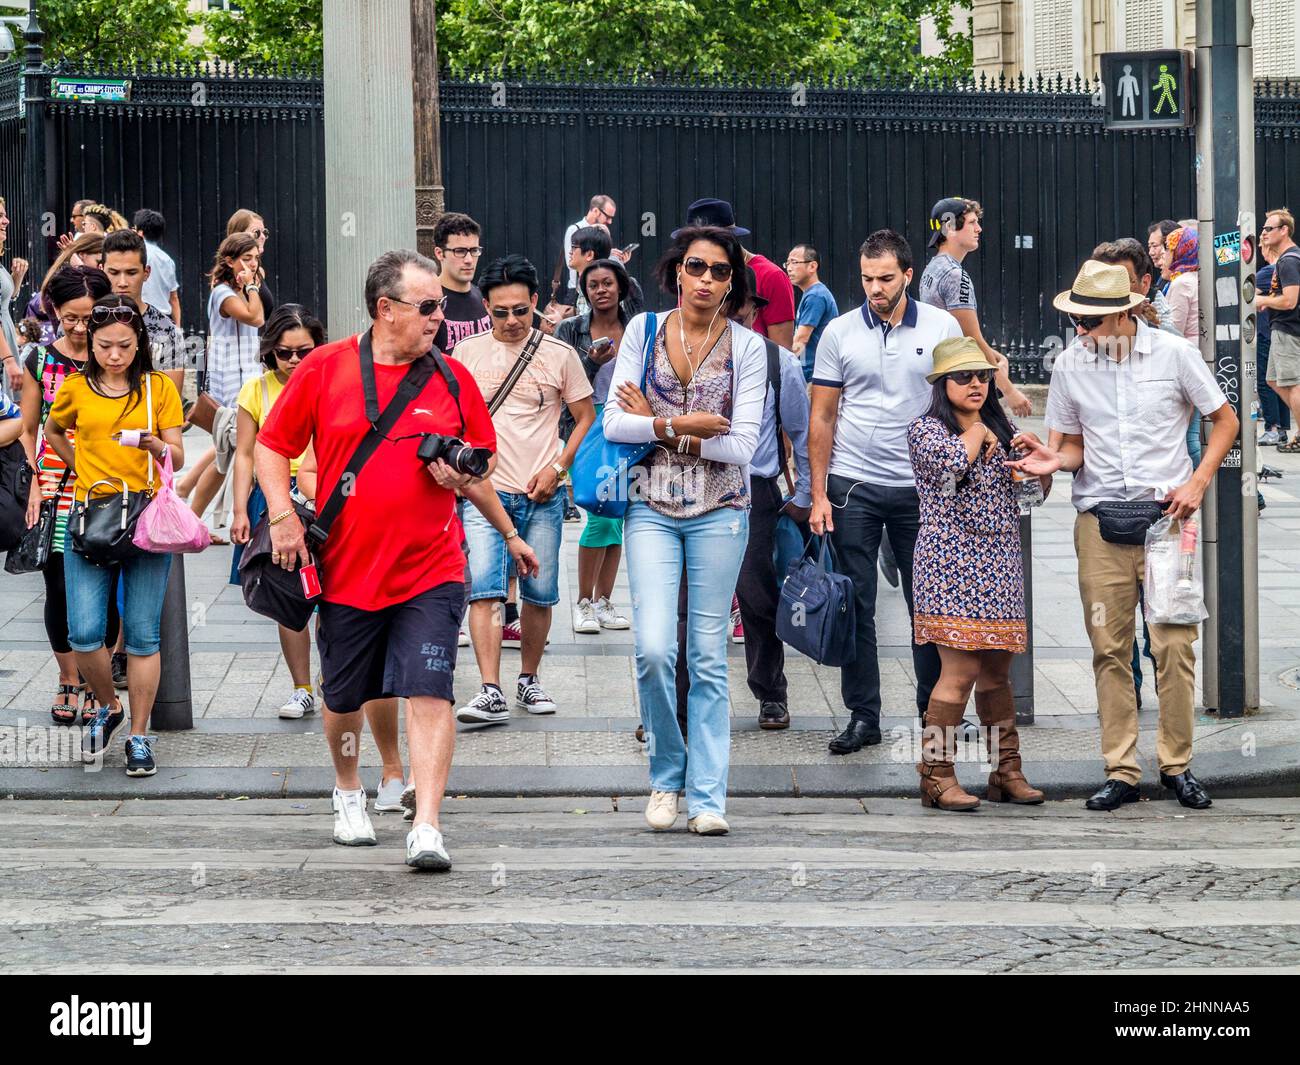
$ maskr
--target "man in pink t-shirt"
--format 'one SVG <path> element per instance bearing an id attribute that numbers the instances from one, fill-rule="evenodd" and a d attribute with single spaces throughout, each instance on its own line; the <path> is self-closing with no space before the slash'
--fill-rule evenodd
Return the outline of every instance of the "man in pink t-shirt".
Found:
<path id="1" fill-rule="evenodd" d="M 764 256 L 744 248 L 746 264 L 754 271 L 756 282 L 756 294 L 767 301 L 753 321 L 752 328 L 789 351 L 793 348 L 795 308 L 793 285 L 785 271 Z M 685 225 L 717 226 L 728 229 L 740 239 L 749 236 L 751 231 L 735 224 L 735 211 L 728 201 L 712 198 L 700 198 L 688 205 Z"/>

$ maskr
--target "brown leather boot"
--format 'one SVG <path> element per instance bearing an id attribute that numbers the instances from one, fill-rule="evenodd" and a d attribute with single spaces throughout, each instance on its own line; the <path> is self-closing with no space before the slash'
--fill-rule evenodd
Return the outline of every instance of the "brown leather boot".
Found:
<path id="1" fill-rule="evenodd" d="M 1013 694 L 1009 685 L 1001 688 L 975 693 L 975 703 L 981 724 L 995 730 L 998 758 L 997 767 L 989 774 L 987 797 L 989 801 L 1019 804 L 1040 804 L 1046 799 L 1043 792 L 1030 786 L 1021 770 L 1020 744 L 1015 717 Z"/>
<path id="2" fill-rule="evenodd" d="M 923 806 L 954 811 L 975 810 L 979 805 L 979 799 L 965 792 L 957 780 L 949 744 L 955 729 L 961 722 L 966 704 L 939 700 L 932 696 L 929 702 L 925 722 L 926 728 L 937 727 L 943 730 L 942 737 L 930 736 L 923 738 L 921 763 L 917 766 L 921 779 L 921 800 Z"/>

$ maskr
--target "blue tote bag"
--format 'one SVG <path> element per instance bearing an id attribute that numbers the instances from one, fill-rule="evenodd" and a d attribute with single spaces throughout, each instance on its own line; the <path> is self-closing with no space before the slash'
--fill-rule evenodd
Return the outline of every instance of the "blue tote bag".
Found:
<path id="1" fill-rule="evenodd" d="M 603 430 L 603 419 L 598 419 L 589 429 L 578 450 L 571 472 L 575 504 L 597 517 L 622 518 L 627 511 L 630 470 L 656 446 L 657 442 L 631 443 L 617 443 L 606 440 Z M 657 329 L 656 313 L 647 312 L 641 390 L 645 392 Z M 617 402 L 616 397 L 611 395 L 606 402 Z"/>

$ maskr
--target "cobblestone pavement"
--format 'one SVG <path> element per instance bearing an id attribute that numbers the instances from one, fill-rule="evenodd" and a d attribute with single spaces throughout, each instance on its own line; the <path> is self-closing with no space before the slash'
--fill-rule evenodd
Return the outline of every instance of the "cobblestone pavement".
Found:
<path id="1" fill-rule="evenodd" d="M 1300 970 L 1300 799 L 1225 800 L 1198 814 L 1169 803 L 1143 802 L 1114 814 L 1090 814 L 1077 802 L 1023 808 L 986 806 L 965 816 L 923 811 L 914 800 L 732 800 L 729 837 L 701 839 L 684 830 L 653 834 L 643 823 L 639 799 L 448 799 L 442 823 L 456 868 L 446 875 L 413 873 L 401 864 L 405 826 L 397 815 L 376 815 L 377 848 L 332 846 L 326 800 L 0 801 L 0 919 L 6 942 L 0 966 L 9 971 L 120 970 L 378 971 L 415 968 L 852 969 L 1018 972 L 1214 969 Z"/>

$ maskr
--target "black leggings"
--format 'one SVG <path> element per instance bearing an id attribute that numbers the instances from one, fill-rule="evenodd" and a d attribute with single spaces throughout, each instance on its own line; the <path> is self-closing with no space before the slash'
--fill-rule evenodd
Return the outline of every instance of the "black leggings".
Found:
<path id="1" fill-rule="evenodd" d="M 64 556 L 62 552 L 52 552 L 43 573 L 46 591 L 44 607 L 44 620 L 48 640 L 53 651 L 57 654 L 71 653 L 72 649 L 69 642 L 65 577 L 64 572 Z M 119 575 L 115 573 L 113 590 L 110 596 L 106 620 L 105 645 L 111 650 L 116 647 L 120 626 L 117 604 L 116 588 Z"/>

